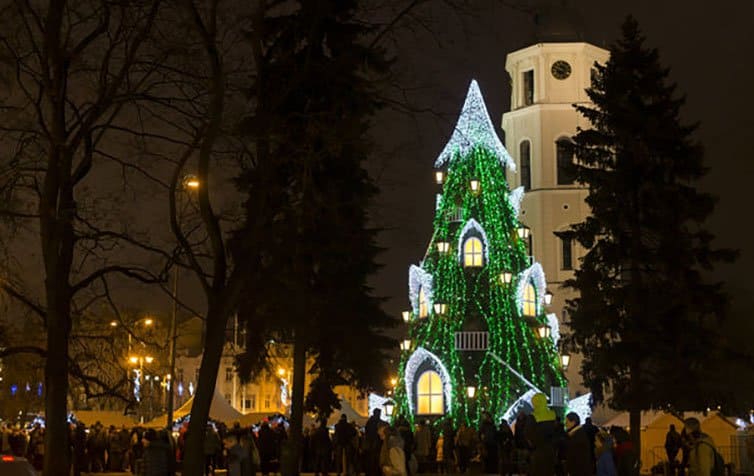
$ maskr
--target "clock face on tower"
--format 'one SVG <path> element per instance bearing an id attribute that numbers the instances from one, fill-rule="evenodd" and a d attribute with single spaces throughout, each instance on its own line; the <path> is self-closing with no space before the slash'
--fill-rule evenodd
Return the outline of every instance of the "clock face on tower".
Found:
<path id="1" fill-rule="evenodd" d="M 569 77 L 571 73 L 571 67 L 569 63 L 563 60 L 559 60 L 552 64 L 551 72 L 554 77 L 559 80 L 563 80 Z"/>

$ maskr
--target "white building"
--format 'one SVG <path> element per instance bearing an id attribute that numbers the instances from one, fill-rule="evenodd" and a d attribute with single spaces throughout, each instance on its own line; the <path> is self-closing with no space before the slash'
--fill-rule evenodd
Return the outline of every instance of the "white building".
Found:
<path id="1" fill-rule="evenodd" d="M 588 121 L 574 109 L 573 104 L 588 104 L 588 98 L 585 91 L 590 85 L 594 62 L 605 64 L 610 52 L 587 43 L 579 41 L 539 43 L 507 54 L 506 69 L 511 79 L 511 110 L 503 115 L 502 122 L 507 148 L 516 161 L 517 173 L 508 175 L 511 189 L 522 185 L 525 189 L 519 219 L 531 229 L 530 242 L 530 253 L 538 258 L 542 265 L 553 295 L 550 311 L 557 314 L 562 324 L 569 321 L 562 311 L 565 301 L 573 296 L 572 292 L 560 287 L 564 281 L 573 276 L 573 271 L 584 251 L 567 237 L 558 234 L 575 223 L 582 222 L 589 213 L 585 200 L 587 193 L 583 186 L 575 182 L 564 166 L 573 160 L 569 144 L 578 127 L 589 128 Z M 567 372 L 571 394 L 582 390 L 578 373 L 581 358 L 573 356 Z"/>

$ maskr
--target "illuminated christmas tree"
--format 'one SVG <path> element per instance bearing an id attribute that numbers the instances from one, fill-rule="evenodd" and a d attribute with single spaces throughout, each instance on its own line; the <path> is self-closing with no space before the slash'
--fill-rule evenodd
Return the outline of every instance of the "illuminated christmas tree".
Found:
<path id="1" fill-rule="evenodd" d="M 515 174 L 515 164 L 495 132 L 476 81 L 472 81 L 458 122 L 450 140 L 435 162 L 436 180 L 443 187 L 437 198 L 433 234 L 426 253 L 420 264 L 409 268 L 409 295 L 411 310 L 403 314 L 409 325 L 409 337 L 401 343 L 402 355 L 398 382 L 395 390 L 396 412 L 413 420 L 416 416 L 436 418 L 449 417 L 455 422 L 476 422 L 481 411 L 489 411 L 495 419 L 510 418 L 533 393 L 541 391 L 549 396 L 552 387 L 561 388 L 566 384 L 557 350 L 558 322 L 556 316 L 545 312 L 548 295 L 542 267 L 529 256 L 528 229 L 517 219 L 523 188 L 510 190 L 506 180 L 506 168 Z"/>

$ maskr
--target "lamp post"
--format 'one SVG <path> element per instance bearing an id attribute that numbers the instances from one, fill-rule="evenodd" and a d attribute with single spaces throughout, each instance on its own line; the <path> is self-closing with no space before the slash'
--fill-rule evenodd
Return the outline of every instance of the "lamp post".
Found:
<path id="1" fill-rule="evenodd" d="M 385 411 L 385 413 L 387 417 L 392 417 L 393 412 L 395 405 L 395 404 L 392 400 L 388 400 L 383 404 Z"/>
<path id="2" fill-rule="evenodd" d="M 560 358 L 561 358 L 561 363 L 564 370 L 567 370 L 570 362 L 570 355 L 566 353 L 567 354 L 562 354 Z"/>
<path id="3" fill-rule="evenodd" d="M 500 280 L 503 285 L 507 285 L 511 283 L 513 278 L 513 273 L 509 271 L 505 270 L 507 271 L 503 271 L 500 275 Z"/>
<path id="4" fill-rule="evenodd" d="M 467 396 L 470 398 L 474 398 L 476 390 L 477 389 L 473 386 L 468 386 L 466 390 L 467 390 Z"/>
<path id="5" fill-rule="evenodd" d="M 148 355 L 146 356 L 137 356 L 133 355 L 129 357 L 128 361 L 130 364 L 135 366 L 138 365 L 138 369 L 134 371 L 138 372 L 139 394 L 137 397 L 137 401 L 141 402 L 142 398 L 141 397 L 142 392 L 141 387 L 145 379 L 144 374 L 144 364 L 151 364 L 154 362 L 154 358 Z"/>
<path id="6" fill-rule="evenodd" d="M 169 374 L 171 378 L 167 385 L 167 418 L 166 425 L 169 432 L 172 430 L 174 407 L 174 379 L 172 378 L 175 374 L 176 345 L 177 323 L 177 303 L 178 291 L 179 267 L 176 263 L 174 270 L 172 293 L 172 309 L 171 316 L 170 339 L 169 363 L 170 367 Z M 186 175 L 183 180 L 182 185 L 181 192 L 190 190 L 195 191 L 199 189 L 201 183 L 195 175 Z M 183 195 L 179 192 L 178 197 L 179 204 Z M 176 212 L 176 221 L 178 218 L 178 212 Z"/>
<path id="7" fill-rule="evenodd" d="M 402 314 L 402 318 L 405 323 L 407 323 L 410 321 L 411 315 L 411 311 L 403 311 Z"/>

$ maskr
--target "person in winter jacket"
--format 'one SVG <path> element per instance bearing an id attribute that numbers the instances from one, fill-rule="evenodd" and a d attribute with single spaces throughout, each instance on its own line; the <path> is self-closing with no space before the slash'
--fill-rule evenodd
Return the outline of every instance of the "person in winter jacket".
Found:
<path id="1" fill-rule="evenodd" d="M 171 451 L 169 443 L 167 443 L 162 439 L 158 438 L 157 432 L 153 429 L 149 429 L 145 431 L 143 438 L 144 449 L 142 458 L 136 462 L 135 476 L 169 476 L 170 472 L 170 463 L 168 457 Z"/>
<path id="2" fill-rule="evenodd" d="M 592 459 L 591 446 L 589 442 L 587 432 L 581 427 L 579 415 L 574 412 L 571 412 L 566 415 L 566 424 L 567 436 L 564 443 L 565 469 L 568 476 L 591 476 L 594 471 L 594 465 Z"/>
<path id="3" fill-rule="evenodd" d="M 605 432 L 599 431 L 595 436 L 595 455 L 597 460 L 596 465 L 596 476 L 617 476 L 617 471 L 615 465 L 612 449 L 613 443 L 609 435 Z"/>
<path id="4" fill-rule="evenodd" d="M 548 476 L 555 474 L 556 458 L 556 449 L 558 445 L 556 441 L 556 416 L 554 411 L 547 406 L 547 398 L 544 394 L 538 393 L 532 397 L 533 414 L 529 418 L 525 426 L 526 439 L 530 444 L 531 451 L 528 475 L 535 476 Z"/>
<path id="5" fill-rule="evenodd" d="M 421 420 L 417 426 L 414 433 L 415 447 L 415 454 L 418 461 L 419 469 L 419 473 L 427 472 L 429 468 L 427 464 L 431 453 L 432 443 L 432 439 L 431 432 L 426 420 Z"/>
<path id="6" fill-rule="evenodd" d="M 240 435 L 238 431 L 226 433 L 223 443 L 227 456 L 227 476 L 253 476 L 252 465 L 249 448 L 241 444 Z"/>
<path id="7" fill-rule="evenodd" d="M 617 472 L 618 476 L 634 476 L 639 474 L 639 465 L 637 453 L 635 449 L 628 433 L 624 428 L 617 426 L 610 427 L 610 435 L 615 443 L 614 452 Z"/>
<path id="8" fill-rule="evenodd" d="M 404 442 L 395 430 L 384 424 L 379 427 L 378 433 L 382 441 L 382 445 L 380 453 L 380 465 L 383 476 L 407 476 L 405 454 L 403 450 L 404 446 Z"/>
<path id="9" fill-rule="evenodd" d="M 714 465 L 716 451 L 713 440 L 707 435 L 701 431 L 701 426 L 699 420 L 693 417 L 684 420 L 684 424 L 690 443 L 688 470 L 688 476 L 710 476 Z"/>

